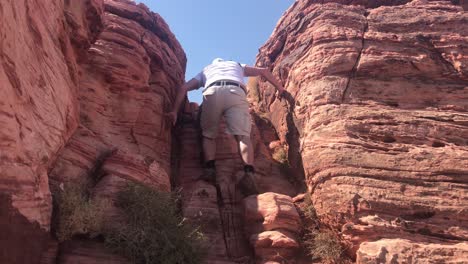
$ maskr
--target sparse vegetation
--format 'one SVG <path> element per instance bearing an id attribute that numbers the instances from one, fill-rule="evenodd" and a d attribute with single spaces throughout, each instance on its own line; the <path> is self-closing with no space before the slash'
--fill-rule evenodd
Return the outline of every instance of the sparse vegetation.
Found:
<path id="1" fill-rule="evenodd" d="M 304 217 L 305 217 L 309 220 L 314 222 L 314 226 L 317 227 L 318 227 L 318 220 L 315 208 L 314 208 L 310 194 L 307 193 L 304 198 L 304 200 L 301 209 L 303 211 Z"/>
<path id="2" fill-rule="evenodd" d="M 319 260 L 323 263 L 328 263 L 339 264 L 350 263 L 348 258 L 343 254 L 344 250 L 337 236 L 332 231 L 327 229 L 321 225 L 311 198 L 310 193 L 305 194 L 302 202 L 298 206 L 302 218 L 305 225 L 302 236 L 303 252 L 304 254 L 309 256 L 314 260 Z"/>
<path id="3" fill-rule="evenodd" d="M 126 220 L 114 226 L 104 226 L 104 213 L 109 204 L 107 200 L 96 201 L 90 198 L 87 184 L 68 183 L 55 191 L 54 198 L 57 213 L 55 226 L 57 238 L 61 242 L 69 240 L 76 235 L 84 235 L 92 238 L 102 235 L 108 247 L 112 249 L 118 254 L 126 257 L 135 264 L 194 264 L 201 263 L 204 255 L 203 236 L 199 230 L 193 227 L 181 216 L 177 205 L 179 196 L 169 193 L 159 192 L 141 184 L 132 183 L 120 192 L 116 204 L 122 211 Z"/>
<path id="4" fill-rule="evenodd" d="M 139 264 L 194 264 L 202 262 L 204 251 L 202 244 L 203 236 L 198 230 L 186 222 L 179 213 L 177 207 L 177 197 L 172 194 L 159 192 L 148 187 L 138 184 L 130 184 L 127 188 L 120 193 L 117 204 L 125 214 L 126 218 L 126 222 L 121 224 L 118 228 L 112 229 L 106 236 L 106 244 L 116 252 L 125 256 L 134 263 Z"/>
<path id="5" fill-rule="evenodd" d="M 344 260 L 342 260 L 343 249 L 338 239 L 332 232 L 328 231 L 320 231 L 313 229 L 306 233 L 304 243 L 308 251 L 309 255 L 311 255 L 313 259 L 319 259 L 328 263 L 344 263 Z"/>
<path id="6" fill-rule="evenodd" d="M 288 164 L 287 152 L 286 151 L 283 146 L 276 148 L 272 156 L 274 160 L 275 160 L 282 164 Z"/>
<path id="7" fill-rule="evenodd" d="M 85 184 L 77 183 L 70 183 L 64 185 L 61 189 L 57 191 L 55 198 L 58 219 L 56 229 L 56 234 L 59 241 L 62 242 L 70 239 L 75 235 L 87 235 L 90 237 L 95 237 L 101 233 L 104 223 L 104 217 L 103 213 L 105 208 L 109 205 L 107 201 L 103 200 L 99 201 L 92 200 L 87 192 Z"/>

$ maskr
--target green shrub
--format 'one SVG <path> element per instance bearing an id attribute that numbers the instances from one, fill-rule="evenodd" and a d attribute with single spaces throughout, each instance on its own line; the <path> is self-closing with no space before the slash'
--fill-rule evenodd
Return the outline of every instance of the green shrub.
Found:
<path id="1" fill-rule="evenodd" d="M 58 215 L 57 216 L 56 234 L 59 241 L 62 242 L 70 239 L 75 235 L 87 235 L 91 237 L 94 237 L 100 234 L 103 228 L 104 222 L 104 217 L 103 213 L 108 204 L 106 200 L 96 201 L 89 199 L 86 189 L 85 184 L 70 183 L 64 185 L 62 189 L 58 190 L 55 196 L 56 207 Z"/>
<path id="2" fill-rule="evenodd" d="M 126 218 L 126 222 L 121 224 L 118 228 L 111 229 L 106 236 L 106 244 L 116 252 L 125 256 L 134 263 L 141 264 L 190 264 L 201 263 L 204 255 L 204 250 L 202 246 L 203 238 L 201 233 L 190 225 L 181 217 L 177 208 L 177 198 L 172 194 L 159 192 L 148 187 L 138 184 L 129 184 L 129 186 L 120 193 L 118 198 L 117 205 L 125 214 Z"/>

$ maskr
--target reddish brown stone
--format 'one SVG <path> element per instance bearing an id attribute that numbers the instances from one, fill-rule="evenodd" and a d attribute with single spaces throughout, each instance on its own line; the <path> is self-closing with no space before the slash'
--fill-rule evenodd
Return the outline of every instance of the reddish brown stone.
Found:
<path id="1" fill-rule="evenodd" d="M 297 238 L 293 237 L 286 232 L 276 231 L 266 231 L 259 234 L 253 235 L 251 236 L 250 241 L 255 251 L 256 256 L 265 261 L 282 261 L 286 259 L 294 259 L 296 253 L 299 248 L 299 243 L 297 242 Z"/>
<path id="2" fill-rule="evenodd" d="M 2 253 L 0 259 L 1 263 L 32 263 L 40 258 L 41 250 L 44 246 L 43 241 L 47 240 L 52 210 L 52 198 L 49 190 L 48 171 L 57 156 L 57 152 L 63 147 L 75 130 L 79 122 L 79 107 L 77 99 L 78 84 L 77 53 L 80 45 L 73 34 L 80 28 L 80 40 L 89 44 L 95 35 L 93 29 L 100 24 L 102 1 L 74 1 L 74 8 L 80 9 L 78 13 L 63 1 L 49 0 L 43 1 L 27 0 L 25 1 L 1 1 L 0 6 L 0 73 L 1 98 L 0 105 L 0 190 L 2 197 L 0 219 L 3 234 L 1 242 Z M 23 236 L 22 232 L 30 232 L 29 236 Z M 63 14 L 75 17 L 73 21 Z M 16 230 L 16 234 L 9 232 Z"/>
<path id="3" fill-rule="evenodd" d="M 24 1 L 9 1 L 0 3 L 0 79 L 2 98 L 0 105 L 0 169 L 2 173 L 0 188 L 3 196 L 0 221 L 5 229 L 30 231 L 30 239 L 19 234 L 5 232 L 1 244 L 2 251 L 0 262 L 16 263 L 8 260 L 17 260 L 21 263 L 33 263 L 39 259 L 49 237 L 52 201 L 49 185 L 54 189 L 64 182 L 100 177 L 106 172 L 109 176 L 144 182 L 164 191 L 170 190 L 171 125 L 165 121 L 163 114 L 170 107 L 175 96 L 175 89 L 183 82 L 186 59 L 182 48 L 160 16 L 151 12 L 143 5 L 136 5 L 133 1 L 93 0 L 61 1 L 50 0 L 44 1 L 29 0 Z M 101 191 L 109 194 L 118 190 L 114 187 Z M 28 248 L 28 254 L 20 254 L 18 248 Z M 53 259 L 52 255 L 43 259 Z M 45 255 L 54 254 L 53 250 Z"/>
<path id="4" fill-rule="evenodd" d="M 293 202 L 292 198 L 288 196 L 270 192 L 266 192 L 256 196 L 250 196 L 244 199 L 244 204 L 246 228 L 250 234 L 255 233 L 259 233 L 262 231 L 269 231 L 279 229 L 283 229 L 293 233 L 299 233 L 301 226 L 299 215 Z"/>
<path id="5" fill-rule="evenodd" d="M 289 159 L 291 164 L 299 168 L 302 163 L 317 214 L 323 223 L 341 231 L 343 240 L 348 243 L 351 253 L 355 252 L 363 241 L 374 241 L 384 238 L 403 238 L 412 241 L 427 240 L 427 247 L 457 244 L 468 239 L 468 195 L 465 190 L 468 182 L 468 131 L 467 127 L 468 93 L 467 19 L 468 15 L 460 6 L 449 1 L 413 1 L 405 5 L 387 6 L 371 9 L 361 5 L 343 5 L 336 3 L 314 4 L 314 1 L 296 1 L 281 20 L 270 39 L 261 49 L 256 65 L 268 66 L 282 80 L 288 92 L 284 101 L 274 99 L 273 87 L 263 82 L 258 83 L 259 100 L 252 99 L 256 110 L 270 119 L 278 132 L 280 140 L 289 144 Z M 445 261 L 455 259 L 446 254 Z"/>
<path id="6" fill-rule="evenodd" d="M 462 243 L 446 245 L 444 244 L 433 244 L 421 243 L 400 239 L 384 239 L 379 241 L 362 243 L 357 254 L 357 262 L 360 263 L 409 263 L 417 261 L 423 263 L 447 263 L 446 260 L 450 258 L 450 263 L 464 263 L 468 258 L 468 243 Z"/>

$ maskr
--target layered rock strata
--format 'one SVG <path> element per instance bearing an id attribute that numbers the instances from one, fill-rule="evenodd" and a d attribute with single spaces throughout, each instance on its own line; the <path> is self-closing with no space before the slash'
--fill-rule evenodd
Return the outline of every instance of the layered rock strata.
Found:
<path id="1" fill-rule="evenodd" d="M 409 253 L 404 248 L 418 248 L 418 252 L 430 252 L 429 248 L 441 245 L 451 254 L 433 251 L 433 258 L 448 262 L 467 255 L 466 246 L 468 226 L 468 146 L 468 66 L 468 14 L 456 3 L 449 1 L 413 1 L 403 5 L 398 1 L 386 1 L 384 6 L 375 8 L 366 4 L 344 5 L 337 1 L 326 1 L 322 4 L 315 1 L 296 1 L 279 22 L 269 41 L 261 48 L 256 65 L 269 67 L 283 82 L 288 92 L 284 101 L 274 100 L 274 88 L 263 82 L 257 86 L 258 100 L 252 100 L 259 112 L 272 112 L 270 118 L 282 141 L 288 143 L 291 164 L 298 167 L 302 164 L 317 213 L 323 223 L 339 231 L 351 255 L 358 251 L 364 241 L 369 248 L 375 240 L 376 248 L 383 239 L 405 239 L 406 247 L 387 249 L 400 259 L 406 259 Z M 366 258 L 359 258 L 360 263 L 374 263 Z"/>
<path id="2" fill-rule="evenodd" d="M 0 81 L 1 85 L 0 118 L 0 142 L 1 146 L 0 159 L 0 190 L 1 194 L 0 221 L 2 228 L 0 258 L 3 263 L 31 263 L 39 258 L 44 247 L 48 234 L 52 209 L 52 200 L 49 188 L 48 171 L 55 160 L 59 151 L 75 131 L 79 123 L 79 105 L 78 101 L 79 85 L 78 58 L 94 39 L 101 28 L 102 1 L 78 1 L 72 6 L 63 1 L 49 0 L 44 1 L 28 0 L 26 1 L 1 1 L 0 6 Z M 26 253 L 23 248 L 29 248 Z"/>
<path id="3" fill-rule="evenodd" d="M 0 7 L 0 78 L 2 99 L 0 103 L 0 135 L 1 143 L 0 166 L 1 214 L 2 234 L 0 259 L 2 263 L 37 263 L 43 254 L 42 263 L 76 263 L 82 261 L 76 256 L 87 254 L 87 264 L 95 255 L 96 263 L 100 258 L 101 246 L 88 246 L 82 241 L 75 241 L 64 247 L 53 241 L 48 242 L 52 212 L 52 200 L 49 184 L 54 190 L 66 182 L 92 178 L 98 181 L 92 197 L 115 198 L 115 192 L 129 180 L 142 182 L 163 191 L 170 191 L 171 125 L 164 120 L 163 114 L 172 104 L 178 86 L 183 82 L 186 59 L 183 50 L 161 17 L 142 5 L 136 5 L 133 1 L 93 0 L 65 1 L 51 0 L 43 1 L 2 1 Z"/>
<path id="4" fill-rule="evenodd" d="M 293 262 L 297 255 L 300 246 L 299 241 L 299 235 L 301 231 L 301 220 L 291 197 L 286 195 L 282 195 L 277 193 L 268 192 L 255 196 L 251 196 L 244 199 L 244 220 L 246 233 L 249 235 L 249 241 L 254 250 L 257 259 L 262 262 L 275 261 L 280 263 L 286 260 Z"/>
<path id="5" fill-rule="evenodd" d="M 93 45 L 89 48 L 81 65 L 82 69 L 79 83 L 80 125 L 62 151 L 50 174 L 52 185 L 56 186 L 63 182 L 78 181 L 84 177 L 95 181 L 95 187 L 92 191 L 93 199 L 106 199 L 115 200 L 119 191 L 130 181 L 137 181 L 162 191 L 171 191 L 171 126 L 163 117 L 165 111 L 171 108 L 176 89 L 183 81 L 186 60 L 184 52 L 162 19 L 142 5 L 137 6 L 129 1 L 115 1 L 104 1 L 103 26 Z M 106 221 L 110 226 L 118 219 L 119 211 L 113 206 L 106 211 Z M 60 259 L 67 259 L 67 254 L 73 254 L 75 243 L 62 253 Z M 92 252 L 100 252 L 96 250 L 89 253 L 89 258 L 92 258 Z"/>

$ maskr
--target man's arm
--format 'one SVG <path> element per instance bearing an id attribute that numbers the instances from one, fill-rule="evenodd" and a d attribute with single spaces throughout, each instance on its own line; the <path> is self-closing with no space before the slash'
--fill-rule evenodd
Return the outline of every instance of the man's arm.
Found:
<path id="1" fill-rule="evenodd" d="M 172 124 L 175 125 L 175 124 L 177 120 L 177 113 L 180 108 L 180 106 L 185 97 L 186 97 L 187 91 L 190 91 L 196 89 L 200 87 L 199 81 L 197 79 L 193 78 L 189 81 L 184 83 L 178 90 L 175 102 L 171 111 L 165 115 L 169 117 Z"/>
<path id="2" fill-rule="evenodd" d="M 245 66 L 244 69 L 244 75 L 248 77 L 253 76 L 260 76 L 264 77 L 267 81 L 274 85 L 275 87 L 278 91 L 278 97 L 281 97 L 285 90 L 283 86 L 279 80 L 273 76 L 273 74 L 266 68 L 257 67 Z"/>

